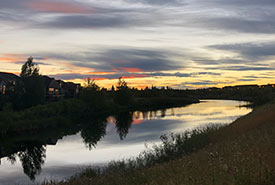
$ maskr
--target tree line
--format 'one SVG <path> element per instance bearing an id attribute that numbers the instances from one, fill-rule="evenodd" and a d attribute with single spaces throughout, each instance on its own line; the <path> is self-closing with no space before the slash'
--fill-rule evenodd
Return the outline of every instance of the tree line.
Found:
<path id="1" fill-rule="evenodd" d="M 79 98 L 93 107 L 93 109 L 99 109 L 103 107 L 101 106 L 106 106 L 105 103 L 112 104 L 119 106 L 129 106 L 138 104 L 142 104 L 142 98 L 152 98 L 155 103 L 152 104 L 159 104 L 166 101 L 162 98 L 169 97 L 185 97 L 186 93 L 183 91 L 174 90 L 168 87 L 159 89 L 153 86 L 140 90 L 136 88 L 130 88 L 125 80 L 122 77 L 118 79 L 118 83 L 109 90 L 99 87 L 93 79 L 89 78 L 85 79 L 86 83 L 82 89 L 80 93 Z M 16 81 L 14 88 L 12 90 L 6 91 L 5 95 L 0 95 L 0 110 L 8 111 L 17 110 L 21 110 L 35 106 L 47 103 L 45 96 L 45 84 L 44 79 L 40 73 L 38 65 L 33 62 L 33 58 L 31 56 L 21 68 L 20 79 Z M 148 100 L 146 104 L 150 103 Z"/>
<path id="2" fill-rule="evenodd" d="M 189 90 L 174 89 L 167 87 L 158 88 L 153 86 L 144 88 L 145 89 L 130 88 L 127 83 L 123 78 L 119 78 L 117 84 L 109 90 L 99 87 L 92 78 L 87 78 L 85 86 L 83 86 L 78 99 L 84 102 L 91 111 L 100 111 L 104 109 L 108 110 L 109 106 L 116 107 L 126 107 L 130 108 L 155 107 L 180 106 L 192 103 L 197 103 L 201 99 L 230 99 L 250 101 L 255 105 L 259 105 L 272 100 L 275 96 L 275 85 L 270 85 L 260 86 L 256 85 L 250 86 L 236 86 L 220 88 L 209 88 Z M 17 110 L 21 110 L 43 104 L 47 103 L 45 97 L 45 84 L 44 80 L 39 72 L 39 66 L 33 62 L 33 58 L 31 56 L 23 66 L 22 66 L 20 75 L 21 79 L 17 81 L 13 90 L 8 92 L 4 95 L 0 95 L 0 110 L 8 111 Z"/>

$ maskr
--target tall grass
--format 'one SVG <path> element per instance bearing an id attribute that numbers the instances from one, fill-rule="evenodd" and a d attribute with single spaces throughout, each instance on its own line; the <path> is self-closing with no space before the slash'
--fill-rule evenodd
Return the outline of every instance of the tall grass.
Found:
<path id="1" fill-rule="evenodd" d="M 197 151 L 205 147 L 211 143 L 211 134 L 223 126 L 220 125 L 208 125 L 210 126 L 196 128 L 196 129 L 186 131 L 182 133 L 178 133 L 176 134 L 172 133 L 168 135 L 162 135 L 160 138 L 162 142 L 160 145 L 155 145 L 149 150 L 142 152 L 139 157 L 133 160 L 128 160 L 128 164 L 136 164 L 133 166 L 141 167 L 145 167 L 152 166 L 156 164 L 167 162 L 181 157 Z"/>

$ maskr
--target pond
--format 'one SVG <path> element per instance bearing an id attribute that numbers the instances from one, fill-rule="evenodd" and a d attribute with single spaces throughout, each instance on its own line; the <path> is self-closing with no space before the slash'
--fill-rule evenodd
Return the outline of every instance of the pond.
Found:
<path id="1" fill-rule="evenodd" d="M 0 140 L 0 156 L 1 160 L 0 167 L 0 185 L 13 184 L 36 184 L 44 180 L 61 180 L 66 179 L 85 168 L 89 166 L 100 166 L 105 164 L 112 160 L 118 160 L 137 156 L 138 154 L 154 144 L 160 143 L 160 136 L 164 134 L 184 132 L 186 130 L 209 124 L 225 124 L 230 123 L 240 117 L 249 113 L 253 109 L 242 106 L 247 104 L 247 102 L 224 100 L 202 100 L 201 103 L 191 105 L 183 107 L 141 112 L 125 112 L 105 118 L 96 118 L 84 124 L 74 124 L 77 126 L 70 128 L 54 128 L 35 134 L 26 134 L 18 135 L 6 138 Z"/>

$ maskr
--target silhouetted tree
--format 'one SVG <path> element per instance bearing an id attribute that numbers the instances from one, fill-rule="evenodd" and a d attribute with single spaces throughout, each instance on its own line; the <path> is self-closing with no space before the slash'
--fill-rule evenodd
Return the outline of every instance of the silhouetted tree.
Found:
<path id="1" fill-rule="evenodd" d="M 87 104 L 88 104 L 90 109 L 101 109 L 104 103 L 104 93 L 101 93 L 100 88 L 96 83 L 95 80 L 91 79 L 92 78 L 89 78 L 85 79 L 86 83 L 84 88 L 81 93 L 80 98 Z"/>
<path id="2" fill-rule="evenodd" d="M 101 90 L 100 89 L 100 88 L 96 83 L 94 79 L 87 77 L 89 78 L 84 79 L 85 81 L 85 88 L 97 91 Z"/>
<path id="3" fill-rule="evenodd" d="M 45 95 L 45 88 L 44 81 L 42 77 L 39 73 L 39 69 L 38 65 L 33 62 L 33 58 L 29 57 L 27 61 L 22 67 L 20 77 L 21 75 L 21 78 L 22 84 L 18 83 L 18 86 L 16 90 L 17 91 L 25 92 L 22 98 L 22 101 L 24 105 L 24 107 L 29 107 L 40 104 L 44 101 Z M 19 89 L 22 88 L 24 89 Z"/>
<path id="4" fill-rule="evenodd" d="M 112 84 L 111 91 L 114 92 L 115 90 L 115 89 L 113 85 Z"/>
<path id="5" fill-rule="evenodd" d="M 133 97 L 131 93 L 131 91 L 128 86 L 126 81 L 120 77 L 118 83 L 116 87 L 117 89 L 117 91 L 115 91 L 115 95 L 114 99 L 115 103 L 119 104 L 120 105 L 129 105 L 133 103 Z"/>
<path id="6" fill-rule="evenodd" d="M 19 75 L 23 78 L 26 77 L 30 77 L 39 76 L 39 69 L 37 65 L 38 64 L 33 63 L 33 57 L 29 57 L 25 63 L 25 65 L 24 63 L 21 69 L 21 74 Z"/>

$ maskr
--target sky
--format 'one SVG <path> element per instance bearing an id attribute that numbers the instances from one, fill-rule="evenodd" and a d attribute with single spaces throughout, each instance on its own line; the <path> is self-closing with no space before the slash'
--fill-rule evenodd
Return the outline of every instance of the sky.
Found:
<path id="1" fill-rule="evenodd" d="M 32 55 L 42 74 L 63 80 L 84 83 L 84 79 L 88 77 L 95 79 L 97 84 L 109 88 L 117 83 L 117 79 L 123 76 L 130 86 L 142 88 L 146 86 L 168 86 L 181 89 L 190 88 L 219 87 L 231 85 L 275 83 L 275 0 L 134 0 L 0 0 L 0 71 L 20 74 L 22 64 Z"/>

